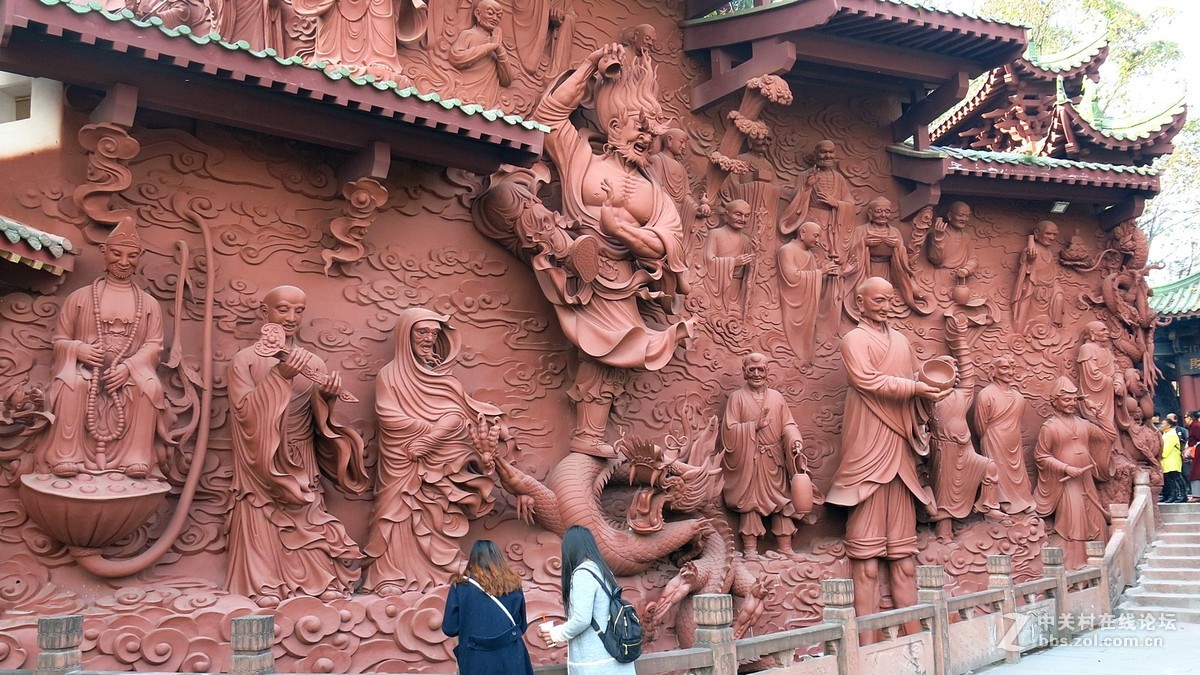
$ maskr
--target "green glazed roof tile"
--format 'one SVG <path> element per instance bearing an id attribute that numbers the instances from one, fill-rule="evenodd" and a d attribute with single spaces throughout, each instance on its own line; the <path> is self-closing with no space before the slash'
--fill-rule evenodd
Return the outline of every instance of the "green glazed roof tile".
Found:
<path id="1" fill-rule="evenodd" d="M 1200 312 L 1200 272 L 1166 285 L 1151 288 L 1153 294 L 1149 298 L 1149 306 L 1161 315 L 1166 316 L 1177 316 Z"/>
<path id="2" fill-rule="evenodd" d="M 94 0 L 85 5 L 62 0 L 37 0 L 47 6 L 64 5 L 78 14 L 95 13 L 111 21 L 128 23 L 145 30 L 157 30 L 171 38 L 187 38 L 199 46 L 214 42 L 229 51 L 242 51 L 258 59 L 272 59 L 281 65 L 322 71 L 332 81 L 345 79 L 358 86 L 372 86 L 380 90 L 391 89 L 398 95 L 406 98 L 414 95 L 422 101 L 436 103 L 449 110 L 456 108 L 472 115 L 463 108 L 469 105 L 456 98 L 442 100 L 437 93 L 421 93 L 412 87 L 398 88 L 395 82 L 379 83 L 374 76 L 355 76 L 345 67 L 330 68 L 330 64 L 324 61 L 305 63 L 297 56 L 281 57 L 274 49 L 252 50 L 248 42 L 241 40 L 231 43 L 223 40 L 219 34 L 214 32 L 201 36 L 186 30 L 166 28 L 158 17 L 153 17 L 148 21 L 139 20 L 127 8 L 115 12 L 105 11 L 100 3 Z M 490 121 L 501 120 L 508 124 L 548 133 L 551 128 L 535 121 L 526 120 L 520 116 L 501 113 L 495 116 L 484 115 Z"/>
<path id="3" fill-rule="evenodd" d="M 55 258 L 60 258 L 67 253 L 75 252 L 73 246 L 68 239 L 42 231 L 4 216 L 0 216 L 0 233 L 10 242 L 14 244 L 23 242 L 35 251 L 46 250 Z"/>
<path id="4" fill-rule="evenodd" d="M 1162 109 L 1157 112 L 1115 120 L 1101 119 L 1097 121 L 1091 113 L 1092 106 L 1082 104 L 1075 107 L 1080 116 L 1102 135 L 1121 141 L 1134 141 L 1146 139 L 1156 135 L 1166 127 L 1170 125 L 1179 114 L 1187 113 L 1186 92 L 1181 92 L 1179 96 Z"/>
<path id="5" fill-rule="evenodd" d="M 989 23 L 1028 28 L 1032 27 L 1027 24 L 992 18 L 964 11 L 941 8 L 932 4 L 915 0 L 876 0 L 881 4 L 887 4 L 905 6 L 923 11 L 977 20 Z M 776 1 L 750 7 L 725 14 L 714 14 L 684 22 L 688 26 L 725 20 L 737 16 L 741 16 L 774 8 L 782 5 L 797 4 L 806 0 L 776 0 Z"/>
<path id="6" fill-rule="evenodd" d="M 937 146 L 930 148 L 945 156 L 963 159 L 1013 165 L 1037 166 L 1048 168 L 1071 168 L 1132 174 L 1150 177 L 1156 176 L 1157 172 L 1153 167 L 1111 164 L 1064 159 L 1016 153 L 1007 153 Z"/>
<path id="7" fill-rule="evenodd" d="M 1088 63 L 1097 57 L 1108 44 L 1107 32 L 1102 31 L 1091 40 L 1074 45 L 1062 51 L 1043 56 L 1035 54 L 1031 48 L 1022 57 L 1035 67 L 1052 72 L 1057 73 L 1073 70 Z"/>

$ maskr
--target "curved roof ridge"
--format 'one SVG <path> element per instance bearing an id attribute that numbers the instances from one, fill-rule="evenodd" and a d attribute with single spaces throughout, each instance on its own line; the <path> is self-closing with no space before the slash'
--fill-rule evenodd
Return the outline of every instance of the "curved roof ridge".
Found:
<path id="1" fill-rule="evenodd" d="M 1200 310 L 1200 273 L 1196 273 L 1181 279 L 1161 286 L 1151 287 L 1151 294 L 1148 300 L 1150 308 L 1161 315 L 1182 318 L 1196 315 Z"/>
<path id="2" fill-rule="evenodd" d="M 1106 28 L 1097 33 L 1091 40 L 1079 43 L 1054 53 L 1043 56 L 1033 53 L 1031 48 L 1021 57 L 1033 68 L 1057 75 L 1092 64 L 1099 56 L 1099 61 L 1095 65 L 1101 63 L 1107 58 L 1108 32 Z"/>
<path id="3" fill-rule="evenodd" d="M 1122 140 L 1138 140 L 1156 135 L 1172 124 L 1178 116 L 1187 112 L 1186 87 L 1181 87 L 1180 94 L 1167 105 L 1154 112 L 1140 113 L 1112 120 L 1105 118 L 1095 120 L 1088 105 L 1076 108 L 1077 115 L 1098 133 L 1107 137 Z"/>

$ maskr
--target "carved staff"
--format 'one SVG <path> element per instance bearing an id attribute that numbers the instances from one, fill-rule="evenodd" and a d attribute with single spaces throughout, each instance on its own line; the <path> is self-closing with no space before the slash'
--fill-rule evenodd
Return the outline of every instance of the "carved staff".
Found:
<path id="1" fill-rule="evenodd" d="M 741 317 L 745 321 L 748 311 L 750 296 L 757 270 L 758 263 L 762 248 L 760 239 L 762 227 L 762 221 L 766 219 L 767 213 L 765 209 L 760 208 L 755 213 L 755 219 L 750 238 L 753 255 L 752 259 L 746 269 L 743 280 L 743 287 L 744 291 L 742 300 Z"/>
<path id="2" fill-rule="evenodd" d="M 274 357 L 282 360 L 287 358 L 290 352 L 286 348 L 286 337 L 283 327 L 277 324 L 268 322 L 262 326 L 259 340 L 253 346 L 254 351 L 257 355 L 265 357 Z M 303 376 L 315 383 L 320 384 L 324 381 L 325 375 L 322 371 L 312 365 L 307 365 L 300 371 Z M 337 393 L 337 399 L 350 403 L 354 403 L 360 400 L 344 388 Z"/>

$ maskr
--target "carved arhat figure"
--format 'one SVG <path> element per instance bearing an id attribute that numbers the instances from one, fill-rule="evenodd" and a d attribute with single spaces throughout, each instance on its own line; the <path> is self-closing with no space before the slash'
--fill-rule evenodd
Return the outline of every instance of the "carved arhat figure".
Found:
<path id="1" fill-rule="evenodd" d="M 326 509 L 321 475 L 351 493 L 362 493 L 371 485 L 364 469 L 363 440 L 355 430 L 337 422 L 332 411 L 342 387 L 340 373 L 327 371 L 323 360 L 293 342 L 308 301 L 304 292 L 294 286 L 279 286 L 264 295 L 262 310 L 266 322 L 279 325 L 285 335 L 284 354 L 265 356 L 251 346 L 236 353 L 229 369 L 230 418 L 234 468 L 233 481 L 234 504 L 229 523 L 227 589 L 251 597 L 264 607 L 273 607 L 285 598 L 306 594 L 328 600 L 346 596 L 358 583 L 361 553 L 339 520 Z"/>
<path id="2" fill-rule="evenodd" d="M 766 534 L 764 520 L 770 519 L 772 532 L 778 539 L 778 550 L 785 555 L 792 554 L 792 539 L 796 526 L 792 519 L 796 512 L 789 494 L 789 480 L 804 464 L 801 433 L 783 396 L 777 391 L 767 386 L 768 365 L 766 355 L 752 353 L 743 358 L 744 386 L 730 394 L 725 410 L 721 436 L 725 452 L 724 465 L 725 471 L 724 496 L 727 506 L 740 514 L 739 532 L 743 541 L 743 550 L 747 556 L 757 556 L 757 540 Z"/>
<path id="3" fill-rule="evenodd" d="M 1102 460 L 1106 463 L 1112 440 L 1096 425 L 1078 416 L 1079 390 L 1067 377 L 1060 377 L 1056 383 L 1051 401 L 1054 414 L 1044 422 L 1038 435 L 1035 459 L 1038 469 L 1038 481 L 1034 495 L 1037 515 L 1044 517 L 1054 516 L 1054 531 L 1062 538 L 1066 565 L 1070 570 L 1086 565 L 1086 541 L 1104 540 L 1107 514 L 1101 502 L 1096 485 L 1097 470 Z"/>
<path id="4" fill-rule="evenodd" d="M 837 169 L 837 145 L 831 140 L 822 140 L 815 145 L 813 155 L 814 164 L 797 178 L 795 195 L 785 210 L 780 221 L 780 232 L 785 235 L 795 232 L 803 222 L 813 221 L 820 225 L 823 232 L 822 245 L 832 258 L 839 259 L 844 255 L 848 237 L 853 229 L 857 209 L 849 182 Z"/>
<path id="5" fill-rule="evenodd" d="M 916 378 L 919 365 L 908 339 L 886 323 L 896 293 L 888 280 L 873 276 L 858 286 L 854 299 L 862 320 L 842 340 L 841 350 L 849 382 L 843 424 L 841 461 L 825 502 L 851 507 L 845 541 L 855 584 L 855 610 L 861 615 L 875 613 L 879 607 L 878 579 L 880 558 L 889 564 L 893 599 L 898 607 L 915 604 L 916 505 L 919 501 L 932 515 L 937 508 L 917 475 L 917 459 L 929 454 L 929 439 L 925 427 L 931 412 L 930 405 L 952 393 L 950 388 L 941 389 Z"/>
<path id="6" fill-rule="evenodd" d="M 117 470 L 137 479 L 157 474 L 158 457 L 163 456 L 172 418 L 156 371 L 163 345 L 162 313 L 157 300 L 132 282 L 144 249 L 132 220 L 125 220 L 114 230 L 100 247 L 106 274 L 68 296 L 62 305 L 53 339 L 54 357 L 48 400 L 55 422 L 41 439 L 36 455 L 40 469 L 65 478 L 86 471 Z"/>
<path id="7" fill-rule="evenodd" d="M 376 411 L 380 428 L 380 455 L 371 538 L 364 552 L 373 560 L 367 572 L 367 587 L 381 594 L 397 594 L 411 590 L 427 590 L 450 579 L 466 560 L 456 540 L 466 534 L 471 519 L 487 514 L 494 504 L 491 458 L 485 458 L 472 443 L 471 428 L 479 419 L 498 420 L 501 410 L 469 397 L 451 371 L 460 350 L 459 334 L 448 324 L 450 318 L 422 308 L 410 308 L 401 313 L 396 329 L 396 358 L 380 371 L 376 384 Z"/>

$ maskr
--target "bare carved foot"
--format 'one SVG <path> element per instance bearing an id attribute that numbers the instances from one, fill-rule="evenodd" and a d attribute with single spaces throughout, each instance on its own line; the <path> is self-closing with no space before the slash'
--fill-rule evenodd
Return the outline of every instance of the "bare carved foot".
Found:
<path id="1" fill-rule="evenodd" d="M 81 472 L 82 468 L 81 464 L 74 462 L 63 462 L 53 466 L 51 470 L 54 475 L 61 477 L 72 477 Z"/>
<path id="2" fill-rule="evenodd" d="M 255 601 L 258 606 L 265 609 L 271 609 L 277 607 L 280 603 L 280 598 L 272 595 L 264 595 L 257 598 Z"/>
<path id="3" fill-rule="evenodd" d="M 134 463 L 123 468 L 123 473 L 132 478 L 146 478 L 150 472 L 150 467 L 144 463 Z"/>
<path id="4" fill-rule="evenodd" d="M 385 597 L 402 595 L 404 591 L 398 584 L 390 583 L 384 583 L 376 587 L 373 592 L 378 595 Z"/>

